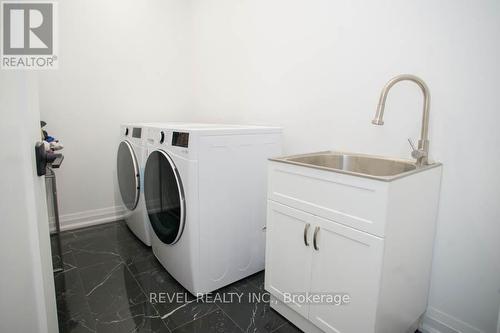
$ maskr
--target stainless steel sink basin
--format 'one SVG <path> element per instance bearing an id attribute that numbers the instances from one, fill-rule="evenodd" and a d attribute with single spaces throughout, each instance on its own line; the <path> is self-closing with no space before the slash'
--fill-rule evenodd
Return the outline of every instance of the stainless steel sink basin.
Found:
<path id="1" fill-rule="evenodd" d="M 336 172 L 354 175 L 369 178 L 388 181 L 403 177 L 441 164 L 435 163 L 417 167 L 415 163 L 411 161 L 403 160 L 353 153 L 332 152 L 328 151 L 301 155 L 297 155 L 271 159 L 275 161 Z"/>

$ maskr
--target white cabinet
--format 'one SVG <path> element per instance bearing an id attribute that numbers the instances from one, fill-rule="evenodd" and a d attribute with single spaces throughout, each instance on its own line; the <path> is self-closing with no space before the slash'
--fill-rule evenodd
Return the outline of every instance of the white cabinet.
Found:
<path id="1" fill-rule="evenodd" d="M 269 273 L 273 275 L 269 280 L 268 290 L 280 300 L 284 302 L 285 293 L 290 293 L 305 290 L 309 290 L 310 286 L 311 253 L 310 246 L 306 245 L 307 241 L 310 245 L 310 239 L 304 239 L 313 222 L 314 223 L 312 215 L 297 210 L 287 209 L 283 207 L 283 209 L 268 209 L 268 220 L 273 222 L 267 225 L 267 232 L 269 237 L 267 251 L 267 258 L 274 263 L 273 268 Z M 292 303 L 288 305 L 292 307 L 303 316 L 308 316 L 308 309 L 307 304 Z M 272 204 L 272 206 L 278 208 L 279 204 Z"/>
<path id="2" fill-rule="evenodd" d="M 267 261 L 274 264 L 266 270 L 266 278 L 268 282 L 268 291 L 299 313 L 327 332 L 367 332 L 374 323 L 383 245 L 382 239 L 289 207 L 275 202 L 270 201 L 268 212 L 268 242 Z M 320 295 L 334 294 L 340 296 L 347 294 L 350 299 L 349 304 L 344 305 L 296 303 L 292 296 L 305 293 Z M 364 320 L 357 320 L 361 314 Z"/>
<path id="3" fill-rule="evenodd" d="M 336 223 L 318 218 L 316 225 L 318 229 L 317 238 L 318 250 L 312 251 L 311 285 L 309 290 L 314 294 L 320 294 L 330 292 L 341 294 L 348 293 L 351 301 L 345 305 L 310 305 L 309 319 L 320 328 L 327 332 L 369 332 L 374 325 L 383 250 L 383 240 L 378 237 L 346 227 Z"/>
<path id="4" fill-rule="evenodd" d="M 413 329 L 426 307 L 441 168 L 436 168 L 391 182 L 380 181 L 274 162 L 270 162 L 266 250 L 266 269 L 265 286 L 275 302 L 270 305 L 299 327 L 308 332 L 357 333 L 401 333 Z M 326 302 L 306 302 L 297 295 L 349 296 L 349 304 L 337 305 Z M 342 195 L 344 190 L 349 200 Z M 325 191 L 330 197 L 324 197 Z M 296 188 L 294 182 L 300 183 Z"/>

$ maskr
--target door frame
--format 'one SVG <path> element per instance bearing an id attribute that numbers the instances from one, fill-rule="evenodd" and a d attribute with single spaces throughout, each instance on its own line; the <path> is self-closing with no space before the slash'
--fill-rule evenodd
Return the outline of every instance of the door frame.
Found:
<path id="1" fill-rule="evenodd" d="M 2 71 L 0 78 L 0 108 L 2 112 L 2 119 L 0 123 L 0 137 L 4 143 L 10 142 L 15 144 L 3 144 L 2 149 L 1 160 L 3 179 L 1 184 L 3 196 L 0 205 L 3 229 L 0 235 L 0 264 L 5 268 L 0 276 L 0 285 L 2 285 L 0 332 L 31 332 L 50 333 L 57 332 L 58 328 L 54 281 L 52 262 L 44 178 L 37 176 L 34 151 L 35 143 L 41 140 L 40 117 L 38 105 L 38 78 L 36 72 Z"/>

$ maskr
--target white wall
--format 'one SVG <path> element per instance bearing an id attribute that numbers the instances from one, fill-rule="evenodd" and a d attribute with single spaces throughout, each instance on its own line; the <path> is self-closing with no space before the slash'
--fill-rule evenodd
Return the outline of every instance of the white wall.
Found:
<path id="1" fill-rule="evenodd" d="M 195 1 L 195 82 L 196 120 L 214 122 L 259 123 L 282 125 L 285 129 L 285 149 L 288 154 L 333 149 L 409 157 L 408 136 L 418 139 L 422 104 L 420 91 L 410 83 L 401 83 L 389 94 L 384 127 L 371 125 L 381 87 L 394 75 L 407 72 L 421 76 L 431 88 L 430 157 L 444 163 L 441 204 L 433 273 L 429 316 L 462 332 L 496 332 L 500 284 L 499 238 L 500 156 L 497 152 L 500 144 L 500 100 L 499 96 L 500 58 L 500 1 L 474 1 L 320 0 L 220 0 L 206 1 Z"/>
<path id="2" fill-rule="evenodd" d="M 50 333 L 58 331 L 57 326 L 56 306 L 45 196 L 44 178 L 36 176 L 36 171 L 34 151 L 35 143 L 40 140 L 37 80 L 34 74 L 0 71 L 0 139 L 3 144 L 0 160 L 2 179 L 0 183 L 0 206 L 2 230 L 0 234 L 0 265 L 2 269 L 0 276 L 0 332 L 31 332 Z"/>
<path id="3" fill-rule="evenodd" d="M 189 68 L 190 26 L 189 11 L 190 1 L 178 0 L 119 1 L 107 0 L 74 0 L 59 2 L 60 42 L 59 70 L 41 72 L 40 93 L 41 118 L 48 122 L 47 131 L 59 138 L 65 146 L 65 159 L 61 169 L 57 171 L 61 222 L 65 228 L 90 223 L 115 219 L 114 204 L 115 155 L 121 123 L 128 122 L 165 121 L 184 120 L 188 107 L 191 77 Z"/>

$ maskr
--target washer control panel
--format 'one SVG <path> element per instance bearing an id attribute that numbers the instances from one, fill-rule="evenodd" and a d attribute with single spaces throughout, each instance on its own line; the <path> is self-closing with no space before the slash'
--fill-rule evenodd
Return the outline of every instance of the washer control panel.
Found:
<path id="1" fill-rule="evenodd" d="M 134 138 L 138 138 L 140 139 L 142 135 L 142 128 L 138 127 L 134 127 L 132 130 L 132 137 Z M 128 132 L 128 129 L 127 130 Z"/>
<path id="2" fill-rule="evenodd" d="M 189 144 L 189 133 L 183 132 L 178 132 L 174 131 L 172 134 L 172 140 L 171 145 L 174 146 L 186 148 L 188 148 Z"/>

